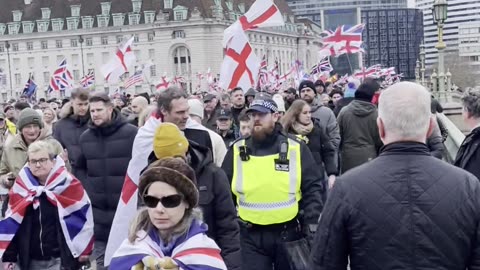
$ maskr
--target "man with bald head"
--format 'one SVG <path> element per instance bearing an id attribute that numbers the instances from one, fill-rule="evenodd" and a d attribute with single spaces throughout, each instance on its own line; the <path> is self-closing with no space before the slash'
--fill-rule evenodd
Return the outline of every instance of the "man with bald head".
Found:
<path id="1" fill-rule="evenodd" d="M 383 92 L 380 97 L 377 123 L 380 137 L 384 144 L 379 156 L 373 160 L 350 170 L 339 178 L 334 185 L 321 217 L 312 249 L 310 269 L 317 270 L 321 269 L 336 270 L 346 269 L 349 263 L 351 269 L 386 270 L 393 269 L 422 269 L 451 270 L 480 269 L 480 183 L 472 174 L 431 156 L 428 148 L 425 144 L 435 125 L 435 120 L 430 111 L 430 94 L 423 86 L 408 82 L 403 82 L 394 85 Z"/>
<path id="2" fill-rule="evenodd" d="M 138 119 L 140 114 L 148 105 L 148 101 L 145 97 L 141 96 L 137 96 L 132 100 L 131 107 L 132 111 L 135 116 L 135 117 L 130 123 L 138 127 Z"/>

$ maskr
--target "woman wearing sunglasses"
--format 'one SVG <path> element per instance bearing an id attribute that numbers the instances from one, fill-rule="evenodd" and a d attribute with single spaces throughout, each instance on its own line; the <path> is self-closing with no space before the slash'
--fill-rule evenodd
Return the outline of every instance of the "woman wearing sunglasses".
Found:
<path id="1" fill-rule="evenodd" d="M 220 254 L 220 250 L 214 241 L 206 235 L 208 229 L 202 220 L 201 211 L 197 209 L 199 193 L 196 187 L 195 172 L 183 161 L 173 158 L 166 158 L 152 163 L 146 171 L 141 175 L 138 190 L 140 196 L 146 207 L 139 212 L 130 229 L 129 236 L 115 253 L 110 264 L 110 269 L 122 270 L 139 269 L 160 269 L 165 270 L 172 269 L 183 270 L 206 269 L 227 269 Z"/>

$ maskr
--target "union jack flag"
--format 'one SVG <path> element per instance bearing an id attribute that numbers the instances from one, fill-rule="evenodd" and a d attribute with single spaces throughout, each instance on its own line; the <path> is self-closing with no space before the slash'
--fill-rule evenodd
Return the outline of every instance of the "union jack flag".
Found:
<path id="1" fill-rule="evenodd" d="M 326 58 L 322 60 L 317 64 L 313 66 L 310 72 L 310 74 L 319 74 L 325 72 L 329 72 L 333 71 L 333 67 L 331 66 L 329 58 Z"/>
<path id="2" fill-rule="evenodd" d="M 127 79 L 124 84 L 124 88 L 127 89 L 132 86 L 138 83 L 144 82 L 143 81 L 143 71 L 141 70 L 137 70 L 132 76 Z"/>
<path id="3" fill-rule="evenodd" d="M 325 37 L 321 41 L 323 45 L 319 52 L 320 56 L 338 56 L 342 54 L 351 54 L 365 51 L 362 49 L 362 33 L 364 29 L 365 25 L 363 24 L 357 24 L 359 25 L 351 26 L 343 25 L 338 27 L 335 31 L 330 30 L 324 31 Z"/>
<path id="4" fill-rule="evenodd" d="M 48 92 L 64 90 L 74 87 L 73 86 L 72 84 L 73 78 L 70 72 L 67 68 L 67 62 L 65 58 L 60 64 L 59 66 L 54 72 L 50 80 L 50 84 L 48 88 Z"/>
<path id="5" fill-rule="evenodd" d="M 396 74 L 395 69 L 395 67 L 391 67 L 389 68 L 381 69 L 379 72 L 379 77 L 395 75 Z"/>
<path id="6" fill-rule="evenodd" d="M 73 257 L 77 257 L 91 254 L 93 247 L 94 240 L 93 233 L 93 217 L 91 204 L 88 196 L 78 179 L 77 179 L 66 170 L 64 162 L 62 158 L 57 158 L 54 166 L 46 181 L 44 186 L 40 185 L 37 179 L 35 178 L 27 165 L 22 168 L 12 188 L 9 193 L 9 201 L 8 208 L 5 219 L 0 222 L 0 258 L 4 254 L 21 225 L 28 208 L 32 207 L 37 210 L 40 205 L 39 198 L 44 192 L 50 202 L 57 208 L 61 228 L 67 244 Z"/>
<path id="7" fill-rule="evenodd" d="M 379 77 L 379 73 L 381 69 L 381 67 L 378 63 L 377 65 L 374 65 L 366 69 L 364 68 L 361 69 L 363 70 L 360 70 L 354 73 L 354 75 L 355 77 L 363 79 L 368 78 L 377 78 Z"/>
<path id="8" fill-rule="evenodd" d="M 94 85 L 95 83 L 95 75 L 94 70 L 90 70 L 88 74 L 83 77 L 80 82 L 80 85 L 85 88 L 87 88 Z"/>
<path id="9" fill-rule="evenodd" d="M 171 257 L 173 263 L 180 269 L 188 270 L 205 269 L 226 270 L 227 268 L 220 254 L 220 249 L 214 241 L 206 236 L 206 227 L 195 220 L 190 227 L 186 236 L 183 241 L 177 241 L 177 246 L 173 249 L 172 254 L 164 254 L 161 247 L 163 244 L 154 230 L 148 232 L 140 231 L 137 235 L 139 240 L 132 244 L 126 239 L 113 256 L 110 266 L 111 269 L 124 270 L 130 270 L 139 263 L 142 263 L 142 259 L 147 256 L 151 256 L 157 258 Z"/>

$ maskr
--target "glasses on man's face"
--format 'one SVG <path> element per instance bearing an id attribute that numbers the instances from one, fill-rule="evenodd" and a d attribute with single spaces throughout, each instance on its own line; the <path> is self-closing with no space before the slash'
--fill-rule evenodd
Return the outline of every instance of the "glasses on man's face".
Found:
<path id="1" fill-rule="evenodd" d="M 156 208 L 159 202 L 161 202 L 163 207 L 168 208 L 174 208 L 179 206 L 183 199 L 183 196 L 179 194 L 173 194 L 175 195 L 164 196 L 166 197 L 159 198 L 149 195 L 145 195 L 143 199 L 144 199 L 145 205 L 149 208 Z"/>
<path id="2" fill-rule="evenodd" d="M 39 159 L 31 159 L 28 161 L 30 166 L 37 166 L 38 163 L 40 166 L 44 166 L 47 162 L 50 159 L 46 158 L 43 158 Z"/>

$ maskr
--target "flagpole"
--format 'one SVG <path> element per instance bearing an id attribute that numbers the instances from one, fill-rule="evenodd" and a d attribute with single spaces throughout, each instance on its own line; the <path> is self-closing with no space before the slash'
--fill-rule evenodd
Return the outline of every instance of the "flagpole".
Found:
<path id="1" fill-rule="evenodd" d="M 346 53 L 348 63 L 350 68 L 350 73 L 353 74 L 353 70 L 350 60 L 348 52 L 347 55 Z"/>

